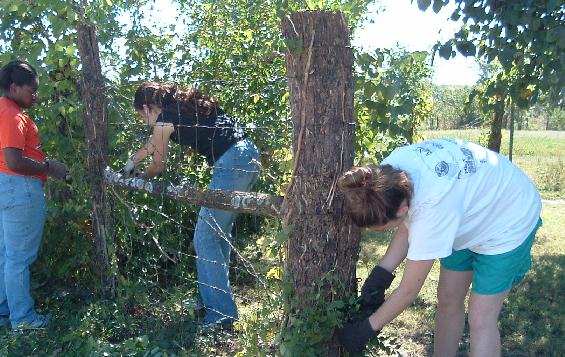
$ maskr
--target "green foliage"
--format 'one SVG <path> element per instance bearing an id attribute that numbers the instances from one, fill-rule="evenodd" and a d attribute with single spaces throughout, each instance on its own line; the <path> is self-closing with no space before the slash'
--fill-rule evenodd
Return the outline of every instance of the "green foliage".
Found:
<path id="1" fill-rule="evenodd" d="M 280 268 L 274 267 L 267 275 L 267 286 L 261 295 L 261 304 L 256 304 L 247 311 L 242 319 L 236 326 L 237 330 L 241 334 L 239 351 L 234 355 L 238 357 L 249 356 L 255 356 L 260 357 L 276 355 L 276 351 L 277 347 L 274 342 L 279 334 L 283 313 L 281 308 L 283 305 L 283 297 L 281 293 L 280 280 L 281 275 Z"/>
<path id="2" fill-rule="evenodd" d="M 565 8 L 560 0 L 531 0 L 509 1 L 489 0 L 485 1 L 467 0 L 456 0 L 457 6 L 451 16 L 453 20 L 461 19 L 464 24 L 451 40 L 435 46 L 441 57 L 448 59 L 455 56 L 454 47 L 465 56 L 476 55 L 490 63 L 494 60 L 498 60 L 505 78 L 497 78 L 499 83 L 517 105 L 524 107 L 536 102 L 538 95 L 553 88 L 563 93 L 565 85 L 565 18 Z M 433 10 L 437 12 L 451 1 L 445 0 L 433 0 Z M 425 10 L 431 5 L 431 1 L 417 1 L 420 9 Z M 523 92 L 527 87 L 530 92 Z"/>
<path id="3" fill-rule="evenodd" d="M 565 92 L 565 40 L 565 8 L 560 0 L 527 0 L 511 1 L 489 0 L 482 1 L 472 0 L 455 0 L 457 6 L 451 16 L 452 20 L 462 20 L 464 25 L 451 39 L 444 43 L 438 43 L 433 51 L 448 60 L 456 55 L 455 49 L 465 56 L 476 56 L 489 64 L 494 63 L 496 69 L 490 73 L 472 93 L 469 99 L 479 98 L 479 107 L 485 114 L 494 113 L 487 122 L 491 129 L 489 147 L 496 149 L 498 137 L 505 106 L 509 102 L 521 108 L 526 108 L 536 103 L 540 95 L 549 92 L 559 93 L 561 102 Z M 451 1 L 445 0 L 433 0 L 433 9 L 436 13 Z M 431 5 L 431 1 L 419 1 L 418 5 L 421 10 L 425 10 Z"/>
<path id="4" fill-rule="evenodd" d="M 201 351 L 202 343 L 196 344 L 196 329 L 194 308 L 186 304 L 193 291 L 185 291 L 179 292 L 172 289 L 154 294 L 158 291 L 144 290 L 142 300 L 134 305 L 129 303 L 128 292 L 124 292 L 118 287 L 118 296 L 112 300 L 99 299 L 95 301 L 92 296 L 79 289 L 70 289 L 50 291 L 48 295 L 41 295 L 38 300 L 39 304 L 45 305 L 56 315 L 48 330 L 17 334 L 13 334 L 7 330 L 0 330 L 0 356 L 49 356 L 53 355 L 76 356 L 202 356 L 207 354 Z"/>
<path id="5" fill-rule="evenodd" d="M 550 130 L 565 130 L 565 103 L 559 104 L 561 99 L 556 91 L 551 91 L 539 97 L 537 104 L 524 113 L 523 114 L 522 124 L 527 128 Z"/>
<path id="6" fill-rule="evenodd" d="M 425 63 L 427 53 L 423 52 L 410 53 L 405 51 L 395 51 L 382 49 L 372 54 L 359 52 L 356 56 L 355 86 L 356 84 L 355 104 L 358 126 L 357 130 L 358 146 L 357 156 L 362 160 L 372 162 L 379 161 L 395 147 L 413 140 L 418 124 L 428 118 L 431 110 L 431 88 L 430 84 L 431 72 L 429 65 Z"/>
<path id="7" fill-rule="evenodd" d="M 538 168 L 538 176 L 541 183 L 540 190 L 545 192 L 552 193 L 557 193 L 565 191 L 565 164 L 562 158 L 558 158 L 557 162 L 546 166 L 542 166 Z"/>
<path id="8" fill-rule="evenodd" d="M 483 124 L 482 113 L 476 106 L 476 103 L 468 103 L 468 98 L 472 90 L 469 86 L 433 86 L 433 105 L 429 123 L 425 123 L 427 128 L 432 129 L 456 129 L 474 127 L 479 127 Z"/>
<path id="9" fill-rule="evenodd" d="M 547 114 L 546 129 L 551 130 L 565 130 L 565 110 L 558 108 L 551 108 Z"/>
<path id="10" fill-rule="evenodd" d="M 332 339 L 335 328 L 339 326 L 344 316 L 342 309 L 346 306 L 344 302 L 339 300 L 324 304 L 319 303 L 330 293 L 320 286 L 312 288 L 306 295 L 303 295 L 299 301 L 296 297 L 291 295 L 290 299 L 285 306 L 285 310 L 291 314 L 286 325 L 283 329 L 279 338 L 281 356 L 324 356 L 324 351 L 323 346 L 328 344 Z"/>
<path id="11" fill-rule="evenodd" d="M 275 5 L 278 9 L 277 14 L 281 17 L 293 12 L 308 10 L 341 11 L 345 16 L 349 24 L 350 30 L 354 30 L 360 22 L 361 18 L 366 14 L 367 6 L 372 2 L 369 0 L 275 0 Z"/>

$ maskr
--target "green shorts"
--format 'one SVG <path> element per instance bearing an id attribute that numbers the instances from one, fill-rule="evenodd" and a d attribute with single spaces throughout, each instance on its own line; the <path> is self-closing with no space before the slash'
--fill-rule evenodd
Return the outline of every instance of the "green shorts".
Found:
<path id="1" fill-rule="evenodd" d="M 520 282 L 531 267 L 531 250 L 537 230 L 542 224 L 541 217 L 536 226 L 525 241 L 519 246 L 508 252 L 494 255 L 486 255 L 473 252 L 468 249 L 454 251 L 450 256 L 440 259 L 442 267 L 448 270 L 455 271 L 473 271 L 472 286 L 473 292 L 484 295 L 493 295 L 501 293 L 509 289 Z"/>

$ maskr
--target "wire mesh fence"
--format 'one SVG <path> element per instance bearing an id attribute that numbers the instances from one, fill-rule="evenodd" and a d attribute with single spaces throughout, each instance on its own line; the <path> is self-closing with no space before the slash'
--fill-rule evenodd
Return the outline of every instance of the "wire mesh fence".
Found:
<path id="1" fill-rule="evenodd" d="M 139 285 L 145 287 L 148 295 L 157 300 L 152 304 L 132 293 L 131 300 L 132 309 L 141 308 L 145 314 L 158 313 L 164 304 L 176 305 L 176 319 L 182 320 L 187 336 L 193 335 L 194 328 L 207 312 L 221 316 L 226 314 L 211 305 L 202 304 L 199 289 L 227 300 L 233 297 L 239 309 L 248 316 L 261 305 L 268 305 L 269 277 L 277 276 L 281 255 L 281 243 L 274 238 L 280 227 L 279 220 L 251 215 L 238 215 L 233 225 L 218 224 L 217 213 L 167 197 L 125 190 L 110 185 L 115 226 L 116 270 L 121 279 L 121 287 Z M 257 145 L 262 154 L 256 165 L 261 171 L 252 191 L 280 194 L 287 179 L 284 172 L 290 167 L 283 162 L 291 155 L 290 146 L 292 127 L 284 112 L 278 118 L 258 119 L 260 113 L 243 114 L 228 103 L 221 108 L 236 119 L 245 132 Z M 127 93 L 133 93 L 140 83 L 133 83 L 112 89 L 108 98 L 111 114 L 110 129 L 111 134 L 110 159 L 115 165 L 111 169 L 118 171 L 130 156 L 144 145 L 153 134 L 133 109 L 123 104 L 133 102 Z M 205 189 L 210 186 L 217 168 L 191 148 L 169 142 L 165 171 L 156 180 L 172 185 L 190 185 Z M 194 238 L 196 229 L 202 229 L 202 225 L 207 226 L 206 232 L 214 236 L 211 243 L 221 245 L 227 259 L 221 261 L 197 255 Z M 200 279 L 198 270 L 204 265 L 213 265 L 230 275 L 227 286 L 216 286 Z M 195 88 L 215 86 L 218 90 L 215 94 L 223 103 L 221 87 L 216 81 L 194 81 L 190 84 Z M 171 324 L 165 319 L 156 330 L 167 330 Z M 141 168 L 145 169 L 152 158 L 148 158 Z M 155 308 L 154 312 L 146 311 L 149 305 Z M 238 316 L 223 316 L 234 319 Z"/>

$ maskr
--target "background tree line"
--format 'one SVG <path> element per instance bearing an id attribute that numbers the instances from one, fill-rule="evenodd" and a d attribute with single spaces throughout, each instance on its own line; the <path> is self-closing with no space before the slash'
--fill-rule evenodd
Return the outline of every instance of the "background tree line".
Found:
<path id="1" fill-rule="evenodd" d="M 490 119 L 479 109 L 477 102 L 469 102 L 469 96 L 473 90 L 473 86 L 445 85 L 432 85 L 432 109 L 428 120 L 424 121 L 421 128 L 426 130 L 484 128 L 488 124 Z M 551 92 L 540 96 L 535 105 L 529 108 L 516 110 L 514 126 L 518 130 L 565 130 L 565 111 L 561 105 L 551 97 Z M 510 129 L 510 112 L 506 111 L 503 117 L 502 128 Z"/>

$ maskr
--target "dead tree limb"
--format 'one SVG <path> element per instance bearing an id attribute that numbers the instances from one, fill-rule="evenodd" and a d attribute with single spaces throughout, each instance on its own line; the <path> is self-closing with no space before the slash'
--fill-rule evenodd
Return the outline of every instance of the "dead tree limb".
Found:
<path id="1" fill-rule="evenodd" d="M 257 215 L 267 217 L 278 218 L 280 214 L 280 207 L 283 200 L 283 196 L 276 196 L 263 193 L 220 190 L 205 190 L 189 185 L 173 185 L 169 183 L 160 181 L 150 181 L 139 178 L 125 178 L 120 174 L 113 171 L 107 167 L 104 174 L 104 177 L 107 184 L 131 190 L 145 192 L 155 195 L 167 197 L 195 205 Z"/>

